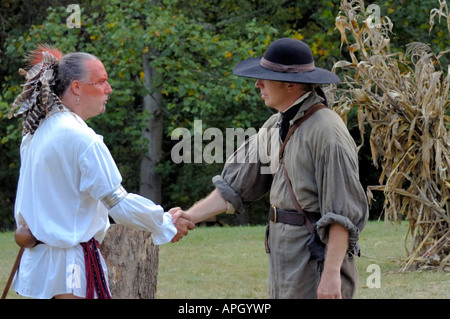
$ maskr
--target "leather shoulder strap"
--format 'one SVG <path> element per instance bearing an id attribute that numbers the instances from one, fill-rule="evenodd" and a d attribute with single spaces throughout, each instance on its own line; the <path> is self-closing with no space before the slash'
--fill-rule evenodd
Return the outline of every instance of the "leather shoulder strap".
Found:
<path id="1" fill-rule="evenodd" d="M 314 228 L 315 228 L 311 221 L 309 219 L 307 215 L 303 210 L 294 193 L 291 182 L 288 175 L 284 161 L 283 162 L 283 167 L 286 178 L 289 191 L 292 200 L 296 209 L 299 213 L 304 215 L 305 217 L 306 226 L 308 230 L 311 234 L 314 232 Z"/>
<path id="2" fill-rule="evenodd" d="M 328 108 L 327 106 L 322 103 L 319 102 L 310 107 L 305 113 L 303 117 L 298 120 L 291 126 L 281 147 L 279 153 L 279 158 L 281 158 L 283 154 L 285 146 L 293 133 L 296 129 L 312 115 L 317 111 L 324 108 Z"/>
<path id="3" fill-rule="evenodd" d="M 321 103 L 317 103 L 311 107 L 306 111 L 304 116 L 295 123 L 290 129 L 281 148 L 279 153 L 279 157 L 283 165 L 284 173 L 286 178 L 289 191 L 290 195 L 295 207 L 299 213 L 304 214 L 305 218 L 306 226 L 311 234 L 314 232 L 314 226 L 311 222 L 308 217 L 303 210 L 294 193 L 290 179 L 288 175 L 285 163 L 282 157 L 285 145 L 295 130 L 305 121 L 313 114 L 317 111 L 323 108 L 327 108 L 327 106 Z"/>

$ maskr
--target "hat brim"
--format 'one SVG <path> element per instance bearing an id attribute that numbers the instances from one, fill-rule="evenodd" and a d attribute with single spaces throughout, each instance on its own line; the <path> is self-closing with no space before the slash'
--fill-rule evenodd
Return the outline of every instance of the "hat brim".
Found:
<path id="1" fill-rule="evenodd" d="M 278 72 L 262 67 L 260 64 L 261 57 L 256 58 L 251 58 L 238 63 L 233 70 L 233 74 L 244 77 L 277 81 L 288 82 L 301 83 L 324 84 L 338 83 L 340 80 L 336 74 L 324 69 L 316 67 L 313 71 L 293 73 L 283 72 Z"/>

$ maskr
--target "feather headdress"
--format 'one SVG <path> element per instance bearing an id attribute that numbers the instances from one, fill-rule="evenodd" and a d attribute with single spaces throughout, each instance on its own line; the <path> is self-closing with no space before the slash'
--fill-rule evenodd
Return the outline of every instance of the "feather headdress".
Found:
<path id="1" fill-rule="evenodd" d="M 29 133 L 33 134 L 38 127 L 40 122 L 56 104 L 60 109 L 64 109 L 61 101 L 51 88 L 54 84 L 59 62 L 62 57 L 62 53 L 57 49 L 48 45 L 43 44 L 38 46 L 38 48 L 30 52 L 26 58 L 31 68 L 27 71 L 23 69 L 19 69 L 19 74 L 24 75 L 26 79 L 22 93 L 18 95 L 13 103 L 8 117 L 23 115 L 23 135 Z M 19 108 L 16 114 L 14 113 Z"/>

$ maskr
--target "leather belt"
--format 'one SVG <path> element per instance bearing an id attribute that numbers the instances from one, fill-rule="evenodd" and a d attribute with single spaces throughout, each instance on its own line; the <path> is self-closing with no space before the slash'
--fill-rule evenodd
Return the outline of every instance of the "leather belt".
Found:
<path id="1" fill-rule="evenodd" d="M 315 213 L 305 212 L 301 213 L 297 211 L 293 210 L 283 210 L 276 207 L 272 205 L 269 211 L 269 219 L 274 223 L 283 223 L 293 225 L 301 226 L 305 224 L 305 217 L 306 219 L 305 213 L 310 220 L 314 224 L 320 217 L 320 213 Z"/>
<path id="2" fill-rule="evenodd" d="M 308 218 L 310 222 L 314 225 L 320 219 L 321 215 L 320 213 L 313 213 L 304 211 L 300 212 L 292 210 L 284 210 L 277 208 L 272 204 L 269 211 L 269 219 L 274 223 L 283 223 L 293 225 L 301 226 L 306 224 L 306 218 Z M 265 237 L 265 245 L 266 253 L 270 253 L 269 240 L 269 224 L 266 228 Z"/>
<path id="3" fill-rule="evenodd" d="M 274 223 L 283 223 L 293 225 L 301 226 L 305 224 L 305 215 L 300 213 L 296 211 L 292 211 L 284 210 L 274 207 L 276 206 L 271 206 L 270 208 L 269 215 L 269 219 Z"/>

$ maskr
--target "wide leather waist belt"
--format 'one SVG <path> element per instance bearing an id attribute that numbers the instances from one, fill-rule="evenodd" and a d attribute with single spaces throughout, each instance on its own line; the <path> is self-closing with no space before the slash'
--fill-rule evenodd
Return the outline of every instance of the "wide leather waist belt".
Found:
<path id="1" fill-rule="evenodd" d="M 283 223 L 293 225 L 301 226 L 305 224 L 305 218 L 306 218 L 305 214 L 307 214 L 311 222 L 314 223 L 320 218 L 320 213 L 311 213 L 307 212 L 301 213 L 297 211 L 289 210 L 283 210 L 276 207 L 272 205 L 269 211 L 269 219 L 274 223 Z"/>

